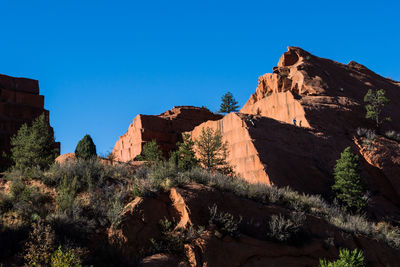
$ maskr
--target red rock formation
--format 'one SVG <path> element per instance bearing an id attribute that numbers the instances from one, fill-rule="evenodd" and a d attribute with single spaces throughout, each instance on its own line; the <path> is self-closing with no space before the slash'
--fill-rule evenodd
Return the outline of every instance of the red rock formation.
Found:
<path id="1" fill-rule="evenodd" d="M 222 116 L 215 114 L 204 108 L 200 108 L 191 106 L 178 106 L 159 115 L 144 115 L 140 114 L 136 116 L 125 134 L 118 139 L 112 152 L 116 161 L 127 162 L 132 160 L 141 153 L 143 143 L 155 140 L 162 150 L 165 157 L 167 157 L 170 151 L 174 149 L 177 141 L 179 141 L 183 132 L 190 131 L 196 126 L 203 122 L 210 120 L 216 120 L 221 118 Z"/>
<path id="2" fill-rule="evenodd" d="M 289 47 L 288 52 L 284 53 L 273 73 L 260 76 L 258 88 L 239 113 L 232 113 L 217 121 L 208 121 L 194 128 L 191 135 L 194 139 L 198 138 L 203 127 L 208 127 L 221 131 L 224 140 L 228 142 L 229 155 L 228 160 L 236 172 L 249 182 L 272 184 L 280 186 L 289 186 L 298 191 L 316 194 L 329 194 L 332 182 L 332 170 L 342 151 L 348 146 L 352 146 L 355 152 L 360 150 L 353 140 L 357 127 L 373 127 L 372 123 L 365 119 L 364 96 L 369 89 L 384 89 L 391 102 L 385 109 L 385 115 L 392 117 L 392 122 L 386 124 L 384 128 L 400 131 L 400 116 L 397 104 L 400 100 L 400 84 L 376 74 L 359 64 L 352 62 L 346 65 L 314 56 L 299 48 Z M 400 157 L 398 149 L 394 149 L 390 160 L 387 159 L 387 153 L 380 149 L 374 150 L 379 155 L 371 158 L 386 159 L 386 164 L 373 163 L 367 158 L 361 157 L 364 181 L 373 193 L 372 199 L 377 203 L 375 211 L 381 214 L 394 214 L 395 206 L 400 204 L 400 191 L 391 188 L 397 173 L 400 172 L 398 164 L 394 164 L 391 160 Z M 295 116 L 298 125 L 293 125 L 292 121 Z"/>
<path id="3" fill-rule="evenodd" d="M 49 118 L 49 111 L 44 109 L 44 96 L 39 95 L 39 86 L 37 80 L 22 78 L 16 78 L 4 75 L 0 75 L 0 149 L 0 153 L 9 151 L 10 147 L 10 139 L 18 130 L 23 123 L 29 123 L 39 116 L 44 113 L 47 119 Z M 0 166 L 5 163 L 4 162 L 0 162 Z"/>
<path id="4" fill-rule="evenodd" d="M 272 205 L 265 205 L 205 186 L 194 184 L 180 188 L 173 188 L 168 192 L 160 193 L 156 196 L 144 198 L 137 198 L 125 207 L 119 223 L 109 228 L 109 239 L 121 245 L 122 253 L 127 257 L 133 257 L 142 251 L 147 251 L 151 246 L 150 238 L 157 239 L 160 234 L 159 221 L 166 218 L 179 224 L 181 228 L 206 226 L 205 231 L 190 244 L 185 244 L 185 257 L 178 258 L 172 255 L 158 254 L 147 257 L 141 261 L 140 266 L 317 266 L 320 258 L 334 259 L 338 257 L 338 247 L 355 248 L 361 249 L 364 253 L 368 266 L 383 266 L 387 265 L 396 266 L 398 259 L 398 251 L 381 242 L 362 235 L 350 235 L 321 218 L 307 214 L 303 227 L 306 238 L 302 239 L 303 244 L 299 245 L 281 244 L 269 241 L 266 237 L 266 225 L 272 214 L 286 214 L 290 212 L 280 206 Z M 240 237 L 236 239 L 216 235 L 209 223 L 209 207 L 216 204 L 219 210 L 230 213 L 236 218 L 242 217 L 244 224 Z M 329 237 L 332 244 L 327 243 Z"/>

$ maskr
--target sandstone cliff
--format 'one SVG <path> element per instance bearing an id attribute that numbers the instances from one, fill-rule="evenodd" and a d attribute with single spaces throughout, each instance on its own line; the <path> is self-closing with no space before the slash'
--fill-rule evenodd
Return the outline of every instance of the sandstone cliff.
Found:
<path id="1" fill-rule="evenodd" d="M 386 124 L 383 129 L 400 130 L 400 116 L 397 104 L 400 100 L 400 87 L 397 82 L 381 77 L 358 63 L 351 62 L 347 65 L 314 56 L 300 48 L 289 47 L 279 61 L 278 66 L 273 68 L 273 73 L 261 76 L 256 91 L 238 113 L 232 113 L 219 120 L 206 122 L 196 127 L 192 132 L 193 139 L 198 138 L 202 128 L 208 127 L 221 131 L 229 146 L 228 162 L 233 166 L 235 171 L 246 180 L 253 183 L 263 183 L 290 187 L 301 192 L 316 194 L 329 194 L 332 181 L 332 170 L 342 151 L 348 146 L 360 152 L 364 181 L 370 190 L 375 213 L 382 216 L 396 213 L 400 198 L 395 174 L 400 172 L 399 153 L 398 148 L 392 150 L 390 159 L 386 157 L 382 146 L 369 153 L 356 141 L 356 128 L 361 127 L 374 127 L 366 118 L 363 97 L 369 89 L 385 89 L 387 97 L 391 100 L 384 113 L 392 118 L 392 122 Z M 392 141 L 392 147 L 399 144 Z M 293 117 L 298 122 L 293 125 Z"/>
<path id="2" fill-rule="evenodd" d="M 191 106 L 178 106 L 159 115 L 144 115 L 140 114 L 136 116 L 125 134 L 118 139 L 112 152 L 116 161 L 127 162 L 132 160 L 141 153 L 143 143 L 155 140 L 162 150 L 165 157 L 169 156 L 169 152 L 176 147 L 176 142 L 179 141 L 183 132 L 190 131 L 196 126 L 206 121 L 220 119 L 222 116 L 215 114 L 204 108 L 200 108 Z"/>
<path id="3" fill-rule="evenodd" d="M 49 111 L 44 109 L 44 96 L 39 95 L 39 85 L 37 80 L 22 78 L 16 78 L 4 75 L 0 75 L 0 156 L 3 152 L 8 152 L 10 148 L 10 139 L 18 130 L 23 123 L 29 123 L 39 116 L 44 113 L 47 119 L 49 119 Z M 0 166 L 5 163 L 0 158 Z"/>

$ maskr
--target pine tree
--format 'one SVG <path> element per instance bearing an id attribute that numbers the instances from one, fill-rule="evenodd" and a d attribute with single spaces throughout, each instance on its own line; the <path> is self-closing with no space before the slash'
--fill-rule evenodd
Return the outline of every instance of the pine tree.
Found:
<path id="1" fill-rule="evenodd" d="M 334 168 L 334 176 L 335 182 L 332 188 L 335 193 L 338 200 L 347 208 L 351 211 L 359 211 L 366 207 L 366 202 L 363 197 L 365 192 L 360 175 L 359 162 L 359 157 L 351 152 L 350 147 L 347 147 L 341 154 L 340 160 L 339 158 Z"/>
<path id="2" fill-rule="evenodd" d="M 199 137 L 195 142 L 196 148 L 199 156 L 199 160 L 203 167 L 209 170 L 217 171 L 221 172 L 225 174 L 232 174 L 233 172 L 232 168 L 227 164 L 226 160 L 228 153 L 227 146 L 227 142 L 223 142 L 221 133 L 212 129 L 208 127 L 206 129 L 202 128 L 202 133 Z"/>
<path id="3" fill-rule="evenodd" d="M 222 101 L 222 103 L 220 105 L 220 109 L 219 111 L 220 113 L 224 113 L 237 112 L 239 107 L 238 104 L 238 103 L 234 98 L 232 93 L 228 92 L 227 93 L 223 95 L 221 99 Z"/>
<path id="4" fill-rule="evenodd" d="M 78 143 L 75 150 L 75 154 L 76 158 L 84 159 L 87 160 L 89 159 L 97 156 L 96 147 L 90 135 L 86 134 Z"/>
<path id="5" fill-rule="evenodd" d="M 157 144 L 156 140 L 152 140 L 151 142 L 148 142 L 143 145 L 142 151 L 140 155 L 138 157 L 137 155 L 137 160 L 146 161 L 161 161 L 163 157 L 162 158 L 162 153 L 158 145 Z"/>
<path id="6" fill-rule="evenodd" d="M 383 109 L 386 105 L 390 103 L 390 99 L 388 99 L 385 95 L 385 90 L 382 89 L 373 91 L 371 88 L 364 97 L 364 102 L 370 103 L 365 106 L 366 110 L 366 117 L 367 119 L 371 119 L 375 122 L 377 130 L 378 129 L 379 129 L 382 123 L 386 121 L 391 121 L 391 118 L 389 117 L 382 118 L 381 114 Z"/>
<path id="7" fill-rule="evenodd" d="M 21 127 L 17 133 L 11 139 L 11 160 L 15 163 L 15 167 L 22 170 L 37 166 L 42 169 L 46 169 L 52 164 L 59 153 L 59 151 L 56 145 L 53 132 L 44 114 L 43 114 L 34 120 L 31 126 L 25 123 Z"/>
<path id="8" fill-rule="evenodd" d="M 179 169 L 183 171 L 189 170 L 196 166 L 198 164 L 198 160 L 196 159 L 195 154 L 194 148 L 195 142 L 194 142 L 189 134 L 183 134 L 183 141 L 177 144 L 178 148 L 176 152 L 176 162 Z"/>

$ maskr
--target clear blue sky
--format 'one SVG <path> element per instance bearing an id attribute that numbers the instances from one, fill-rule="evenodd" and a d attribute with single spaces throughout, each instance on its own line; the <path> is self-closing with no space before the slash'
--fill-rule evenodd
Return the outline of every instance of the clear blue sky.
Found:
<path id="1" fill-rule="evenodd" d="M 101 155 L 111 150 L 119 136 L 124 134 L 132 120 L 138 114 L 158 114 L 177 105 L 203 105 L 217 111 L 221 95 L 230 90 L 242 106 L 256 89 L 258 76 L 271 71 L 287 46 L 299 46 L 319 56 L 330 58 L 344 63 L 354 60 L 365 65 L 382 75 L 400 80 L 400 45 L 399 18 L 400 4 L 396 1 L 181 1 L 81 1 L 0 0 L 0 73 L 15 76 L 39 79 L 41 94 L 45 96 L 45 107 L 50 110 L 52 125 L 55 129 L 56 139 L 61 142 L 62 153 L 73 152 L 78 141 L 88 132 L 93 138 Z"/>

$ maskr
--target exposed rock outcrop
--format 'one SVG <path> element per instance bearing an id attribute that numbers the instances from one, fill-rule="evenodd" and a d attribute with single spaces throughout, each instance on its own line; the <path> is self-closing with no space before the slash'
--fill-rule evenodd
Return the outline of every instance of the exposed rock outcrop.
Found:
<path id="1" fill-rule="evenodd" d="M 224 139 L 228 144 L 229 155 L 228 160 L 236 172 L 249 182 L 272 184 L 279 186 L 289 186 L 298 191 L 315 194 L 329 194 L 332 182 L 332 170 L 341 152 L 350 145 L 356 153 L 360 148 L 354 141 L 357 127 L 373 128 L 373 124 L 365 119 L 364 96 L 369 89 L 385 89 L 387 97 L 391 100 L 384 113 L 392 118 L 392 122 L 386 124 L 383 129 L 400 130 L 400 114 L 396 104 L 400 101 L 400 85 L 392 80 L 381 77 L 358 63 L 351 62 L 347 65 L 314 56 L 300 48 L 289 47 L 279 61 L 278 66 L 273 68 L 273 73 L 264 75 L 259 78 L 259 84 L 256 91 L 238 113 L 232 113 L 219 120 L 206 122 L 196 127 L 192 132 L 192 136 L 195 140 L 201 133 L 202 128 L 209 127 L 222 133 Z M 360 152 L 364 157 L 361 161 L 364 181 L 372 193 L 372 201 L 375 207 L 375 211 L 383 216 L 396 213 L 396 205 L 400 204 L 400 192 L 391 186 L 398 187 L 395 180 L 400 170 L 400 166 L 396 161 L 400 156 L 398 148 L 385 142 L 370 152 L 364 150 Z M 294 117 L 297 122 L 293 124 Z"/>
<path id="2" fill-rule="evenodd" d="M 127 162 L 132 160 L 141 153 L 143 144 L 152 140 L 156 140 L 166 158 L 170 151 L 176 147 L 176 143 L 181 139 L 181 133 L 192 130 L 196 126 L 206 121 L 219 119 L 223 116 L 212 113 L 208 109 L 189 106 L 178 106 L 159 115 L 144 115 L 140 114 L 136 116 L 125 134 L 118 139 L 112 152 L 116 161 Z"/>
<path id="3" fill-rule="evenodd" d="M 24 78 L 16 78 L 4 75 L 0 75 L 0 156 L 3 151 L 8 152 L 10 148 L 10 138 L 16 133 L 23 123 L 29 123 L 39 116 L 44 113 L 48 121 L 49 119 L 49 111 L 44 109 L 44 96 L 39 95 L 39 85 L 37 80 L 35 80 Z M 0 166 L 5 163 L 0 158 Z"/>
<path id="4" fill-rule="evenodd" d="M 206 226 L 205 231 L 190 244 L 185 245 L 185 256 L 180 259 L 173 255 L 157 254 L 144 258 L 141 262 L 140 266 L 317 266 L 319 258 L 337 258 L 339 247 L 358 248 L 363 250 L 368 266 L 396 266 L 398 257 L 397 251 L 382 243 L 362 235 L 355 235 L 345 234 L 342 230 L 315 216 L 307 215 L 303 225 L 304 237 L 301 244 L 293 245 L 275 243 L 266 238 L 266 225 L 270 217 L 275 214 L 285 214 L 289 211 L 276 205 L 265 205 L 205 186 L 192 184 L 150 197 L 136 199 L 125 207 L 120 223 L 111 227 L 109 233 L 109 239 L 113 242 L 120 242 L 125 257 L 133 257 L 141 251 L 148 251 L 151 247 L 150 238 L 157 239 L 160 234 L 159 221 L 164 218 L 177 222 L 181 227 L 198 226 Z M 209 208 L 215 204 L 220 211 L 228 212 L 236 218 L 242 217 L 243 228 L 240 237 L 236 239 L 230 237 L 217 235 L 209 224 Z M 176 199 L 179 199 L 180 206 L 185 212 L 177 212 Z M 188 223 L 179 224 L 182 220 Z"/>

